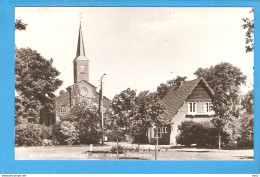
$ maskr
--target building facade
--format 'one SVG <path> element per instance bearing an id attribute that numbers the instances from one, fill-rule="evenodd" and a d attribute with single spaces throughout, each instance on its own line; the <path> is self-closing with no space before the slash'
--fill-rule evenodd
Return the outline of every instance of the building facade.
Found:
<path id="1" fill-rule="evenodd" d="M 167 93 L 162 100 L 162 104 L 167 108 L 165 112 L 164 117 L 168 121 L 168 125 L 161 127 L 157 127 L 157 132 L 155 127 L 149 128 L 146 134 L 147 140 L 150 144 L 154 144 L 156 141 L 156 136 L 158 136 L 158 140 L 159 144 L 165 144 L 176 145 L 176 136 L 181 132 L 178 128 L 181 122 L 188 120 L 199 121 L 209 121 L 214 116 L 214 112 L 212 109 L 212 100 L 214 92 L 212 90 L 204 79 L 199 78 L 191 81 L 185 82 L 180 86 L 171 88 Z"/>
<path id="2" fill-rule="evenodd" d="M 43 107 L 41 111 L 41 122 L 48 126 L 55 123 L 55 122 L 60 121 L 62 117 L 66 115 L 70 112 L 71 108 L 77 104 L 82 105 L 86 105 L 99 104 L 100 93 L 98 92 L 96 87 L 89 82 L 89 59 L 86 57 L 84 45 L 82 30 L 80 24 L 79 30 L 77 47 L 76 56 L 73 62 L 73 70 L 74 84 L 66 88 L 66 90 L 61 90 L 58 96 L 57 95 L 54 99 L 55 111 L 52 119 Z M 110 100 L 103 95 L 103 103 L 104 107 L 108 107 Z"/>

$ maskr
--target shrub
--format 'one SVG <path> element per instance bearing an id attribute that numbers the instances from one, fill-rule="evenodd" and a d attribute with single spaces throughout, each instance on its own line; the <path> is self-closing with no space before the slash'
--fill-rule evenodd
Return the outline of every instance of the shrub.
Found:
<path id="1" fill-rule="evenodd" d="M 122 146 L 118 145 L 118 153 L 121 154 L 124 152 L 124 148 Z M 117 154 L 117 146 L 113 146 L 111 149 L 111 153 L 115 154 L 116 152 Z"/>
<path id="2" fill-rule="evenodd" d="M 177 144 L 181 144 L 183 145 L 190 146 L 191 144 L 195 144 L 198 146 L 217 146 L 218 144 L 218 130 L 214 127 L 212 123 L 208 121 L 201 122 L 187 121 L 183 121 L 179 127 L 179 128 L 181 132 L 180 134 L 176 136 L 176 140 Z M 222 143 L 226 145 L 227 145 L 229 141 L 227 132 L 223 132 L 221 135 Z"/>
<path id="3" fill-rule="evenodd" d="M 73 107 L 68 115 L 62 118 L 63 122 L 73 122 L 76 132 L 78 132 L 78 142 L 81 144 L 95 144 L 100 142 L 101 138 L 101 131 L 100 120 L 101 120 L 98 108 L 98 105 L 94 104 L 88 106 L 84 106 L 76 104 L 77 105 Z"/>
<path id="4" fill-rule="evenodd" d="M 54 142 L 56 142 L 56 144 L 66 145 L 70 145 L 78 143 L 79 139 L 79 135 L 77 131 L 73 122 L 66 121 L 62 121 L 55 124 L 52 128 Z"/>
<path id="5" fill-rule="evenodd" d="M 50 130 L 49 128 L 48 128 L 44 125 L 26 122 L 24 122 L 24 123 L 16 125 L 15 128 L 15 144 L 19 146 L 24 146 L 22 145 L 31 146 L 35 146 L 42 145 L 43 139 L 49 139 L 51 135 Z"/>

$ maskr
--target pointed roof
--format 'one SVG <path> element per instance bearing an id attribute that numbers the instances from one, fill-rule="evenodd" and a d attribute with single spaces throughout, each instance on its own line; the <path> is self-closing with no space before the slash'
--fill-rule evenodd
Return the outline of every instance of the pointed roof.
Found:
<path id="1" fill-rule="evenodd" d="M 77 50 L 76 57 L 74 61 L 78 59 L 81 60 L 88 60 L 85 54 L 85 50 L 83 38 L 81 26 L 81 25 L 80 23 L 79 32 L 78 39 Z"/>
<path id="2" fill-rule="evenodd" d="M 164 97 L 161 101 L 165 107 L 166 109 L 164 117 L 169 121 L 171 121 L 171 118 L 173 118 L 183 104 L 184 102 L 192 92 L 199 83 L 202 82 L 206 87 L 209 91 L 209 92 L 213 97 L 214 93 L 213 91 L 204 79 L 200 78 L 193 80 L 186 82 L 185 82 L 179 87 L 178 88 L 174 87 L 170 88 L 166 95 Z"/>

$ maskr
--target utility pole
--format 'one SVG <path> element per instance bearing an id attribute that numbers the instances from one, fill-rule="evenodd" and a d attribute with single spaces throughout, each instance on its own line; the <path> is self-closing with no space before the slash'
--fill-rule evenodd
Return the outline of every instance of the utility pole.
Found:
<path id="1" fill-rule="evenodd" d="M 104 125 L 103 110 L 103 77 L 107 74 L 103 74 L 100 81 L 101 83 L 100 94 L 99 105 L 101 113 L 101 123 L 102 137 L 102 145 L 104 145 Z"/>
<path id="2" fill-rule="evenodd" d="M 158 128 L 156 124 L 156 137 L 155 150 L 155 160 L 157 160 L 157 156 L 158 154 L 157 150 L 158 142 Z"/>

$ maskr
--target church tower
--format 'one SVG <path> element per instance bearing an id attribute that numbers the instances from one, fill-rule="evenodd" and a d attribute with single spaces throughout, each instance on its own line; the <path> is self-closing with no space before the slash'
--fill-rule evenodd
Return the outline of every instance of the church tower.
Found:
<path id="1" fill-rule="evenodd" d="M 74 83 L 76 83 L 82 80 L 89 82 L 89 61 L 86 56 L 85 53 L 84 43 L 83 38 L 81 27 L 81 23 L 79 29 L 78 43 L 77 46 L 77 50 L 76 57 L 73 62 L 74 72 Z"/>

